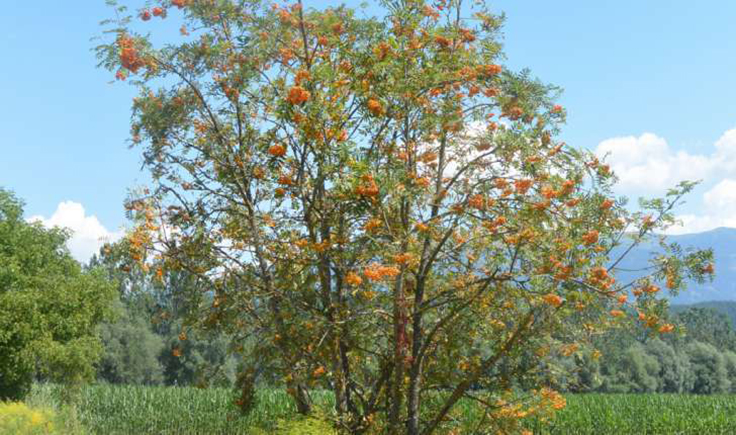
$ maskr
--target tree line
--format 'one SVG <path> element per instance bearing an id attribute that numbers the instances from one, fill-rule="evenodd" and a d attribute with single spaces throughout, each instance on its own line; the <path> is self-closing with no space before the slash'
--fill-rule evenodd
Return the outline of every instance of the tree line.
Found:
<path id="1" fill-rule="evenodd" d="M 561 359 L 550 369 L 564 374 L 555 378 L 559 389 L 572 392 L 631 393 L 686 393 L 703 394 L 736 393 L 736 335 L 730 317 L 714 308 L 694 307 L 681 308 L 671 316 L 673 322 L 683 327 L 679 334 L 660 337 L 648 336 L 643 330 L 631 329 L 609 331 L 593 340 L 600 352 L 600 357 L 583 356 L 572 359 Z"/>

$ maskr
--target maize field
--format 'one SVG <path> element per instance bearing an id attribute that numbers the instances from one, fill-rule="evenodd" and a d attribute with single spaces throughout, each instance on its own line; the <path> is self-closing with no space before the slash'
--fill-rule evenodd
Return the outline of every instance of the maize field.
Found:
<path id="1" fill-rule="evenodd" d="M 172 434 L 277 434 L 277 422 L 292 419 L 297 410 L 284 390 L 276 389 L 258 390 L 256 408 L 247 416 L 240 416 L 233 402 L 234 396 L 232 390 L 213 388 L 123 386 L 93 385 L 85 388 L 77 408 L 79 420 L 91 434 Z M 524 422 L 526 429 L 536 434 L 736 434 L 736 395 L 712 395 L 708 396 L 651 394 L 586 394 L 582 395 L 566 395 L 567 407 L 557 413 L 553 422 L 543 423 L 530 419 Z M 35 406 L 53 406 L 54 400 L 51 385 L 36 385 L 27 402 Z M 474 421 L 478 410 L 472 402 L 462 402 L 457 414 Z M 311 395 L 318 407 L 329 409 L 333 400 L 327 392 L 316 392 Z M 460 433 L 478 433 L 464 430 L 462 422 L 457 422 Z"/>

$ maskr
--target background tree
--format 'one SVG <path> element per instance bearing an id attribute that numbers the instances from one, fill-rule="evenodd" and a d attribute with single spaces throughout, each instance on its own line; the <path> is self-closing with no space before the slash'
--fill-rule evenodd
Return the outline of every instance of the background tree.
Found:
<path id="1" fill-rule="evenodd" d="M 98 366 L 98 378 L 113 383 L 185 385 L 200 385 L 213 384 L 230 386 L 234 380 L 236 361 L 228 352 L 231 340 L 223 334 L 211 331 L 197 331 L 185 326 L 192 311 L 187 306 L 191 294 L 195 294 L 199 291 L 190 275 L 183 271 L 167 271 L 159 275 L 135 267 L 135 262 L 130 256 L 130 248 L 126 239 L 112 244 L 107 244 L 90 260 L 90 266 L 104 269 L 110 279 L 118 283 L 120 298 L 114 306 L 118 315 L 115 321 L 105 322 L 101 326 L 104 355 Z"/>
<path id="2" fill-rule="evenodd" d="M 719 312 L 711 308 L 692 307 L 678 313 L 674 317 L 675 321 L 682 325 L 684 332 L 684 336 L 673 336 L 670 340 L 689 341 L 697 341 L 710 344 L 716 348 L 722 350 L 736 350 L 736 331 L 734 331 L 730 318 L 725 314 Z"/>
<path id="3" fill-rule="evenodd" d="M 729 392 L 732 393 L 736 392 L 736 353 L 728 350 L 723 353 L 724 362 L 726 366 L 727 375 L 730 382 L 730 388 Z"/>
<path id="4" fill-rule="evenodd" d="M 521 417 L 564 406 L 564 398 L 540 382 L 546 359 L 586 353 L 585 341 L 598 329 L 624 322 L 640 322 L 648 333 L 669 332 L 675 327 L 663 321 L 667 303 L 656 297 L 660 280 L 676 293 L 688 278 L 700 279 L 712 270 L 709 252 L 683 252 L 675 246 L 665 246 L 667 254 L 652 259 L 652 278 L 619 285 L 613 277 L 623 255 L 608 257 L 618 245 L 632 246 L 673 222 L 672 208 L 694 185 L 684 182 L 662 199 L 641 202 L 639 213 L 627 213 L 623 201 L 610 198 L 614 174 L 596 158 L 553 139 L 566 112 L 552 102 L 557 90 L 531 78 L 528 72 L 514 73 L 499 66 L 501 18 L 476 1 L 382 0 L 384 19 L 362 18 L 346 7 L 308 11 L 300 2 L 278 6 L 257 0 L 161 1 L 155 15 L 181 10 L 183 40 L 159 47 L 136 31 L 123 6 L 111 26 L 112 41 L 97 48 L 102 64 L 141 89 L 133 105 L 132 134 L 154 179 L 152 190 L 143 190 L 127 204 L 138 225 L 129 238 L 131 256 L 158 276 L 169 270 L 188 272 L 203 291 L 190 294 L 199 324 L 245 339 L 259 337 L 245 357 L 270 360 L 302 413 L 310 412 L 309 388 L 332 389 L 339 423 L 354 434 L 381 427 L 389 433 L 429 434 L 452 427 L 451 416 L 460 399 L 474 400 L 486 409 L 484 423 L 511 431 Z"/>
<path id="5" fill-rule="evenodd" d="M 682 350 L 676 349 L 660 339 L 656 338 L 646 342 L 645 349 L 647 353 L 655 358 L 659 367 L 657 392 L 662 393 L 681 393 L 688 392 L 691 387 L 688 381 L 688 375 L 691 369 L 689 361 L 686 355 Z"/>
<path id="6" fill-rule="evenodd" d="M 708 343 L 693 342 L 687 344 L 685 349 L 690 359 L 691 366 L 692 386 L 692 392 L 699 394 L 725 393 L 730 390 L 730 381 L 728 378 L 728 371 L 725 360 L 718 350 Z"/>
<path id="7" fill-rule="evenodd" d="M 164 383 L 163 368 L 157 357 L 162 353 L 164 347 L 163 338 L 152 331 L 150 317 L 138 315 L 132 310 L 128 309 L 123 303 L 118 301 L 114 306 L 117 316 L 116 321 L 103 323 L 101 327 L 101 338 L 104 349 L 103 355 L 98 364 L 97 375 L 98 379 L 117 384 L 147 384 L 152 385 Z"/>
<path id="8" fill-rule="evenodd" d="M 64 391 L 70 392 L 83 381 L 92 378 L 94 374 L 93 364 L 100 357 L 101 349 L 96 327 L 110 315 L 109 306 L 116 293 L 113 284 L 106 279 L 100 270 L 83 271 L 79 263 L 72 258 L 65 245 L 69 235 L 64 230 L 43 228 L 40 223 L 27 223 L 23 216 L 23 204 L 9 191 L 0 189 L 0 399 L 20 400 L 27 393 L 38 370 L 44 377 L 66 384 Z"/>
<path id="9" fill-rule="evenodd" d="M 608 364 L 603 374 L 605 379 L 604 386 L 605 390 L 617 393 L 650 393 L 657 390 L 660 367 L 656 359 L 650 355 L 646 353 L 642 345 L 636 342 L 634 345 L 622 351 L 620 355 L 613 364 Z"/>

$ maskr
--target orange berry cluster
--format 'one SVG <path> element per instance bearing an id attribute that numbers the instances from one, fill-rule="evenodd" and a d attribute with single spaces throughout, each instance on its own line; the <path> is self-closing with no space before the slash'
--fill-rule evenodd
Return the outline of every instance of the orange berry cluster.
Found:
<path id="1" fill-rule="evenodd" d="M 392 278 L 397 276 L 400 272 L 398 268 L 393 266 L 387 266 L 375 263 L 374 263 L 364 268 L 364 276 L 372 281 L 379 281 L 388 278 Z"/>
<path id="2" fill-rule="evenodd" d="M 283 145 L 277 144 L 271 146 L 268 150 L 268 154 L 269 154 L 276 157 L 280 157 L 285 155 L 286 153 L 286 149 Z"/>
<path id="3" fill-rule="evenodd" d="M 486 204 L 486 200 L 482 195 L 478 194 L 471 196 L 468 200 L 468 205 L 469 207 L 474 208 L 480 210 L 484 209 Z"/>
<path id="4" fill-rule="evenodd" d="M 305 90 L 302 86 L 294 86 L 289 90 L 289 94 L 287 100 L 290 104 L 295 105 L 300 105 L 305 103 L 309 100 L 311 95 L 309 91 Z"/>
<path id="5" fill-rule="evenodd" d="M 379 192 L 379 188 L 376 183 L 374 179 L 371 175 L 366 175 L 362 177 L 364 183 L 360 185 L 356 188 L 356 193 L 362 196 L 372 197 L 376 197 Z"/>
<path id="6" fill-rule="evenodd" d="M 351 272 L 347 274 L 345 278 L 345 282 L 349 285 L 354 286 L 360 285 L 362 282 L 362 278 L 358 275 L 352 272 Z"/>
<path id="7" fill-rule="evenodd" d="M 403 254 L 398 254 L 394 256 L 394 261 L 399 264 L 406 265 L 410 264 L 414 259 L 415 258 L 413 254 L 409 253 L 401 253 Z"/>
<path id="8" fill-rule="evenodd" d="M 135 74 L 139 69 L 145 65 L 145 62 L 139 57 L 138 52 L 134 45 L 134 41 L 129 37 L 123 35 L 118 38 L 117 42 L 120 49 L 120 60 L 123 67 L 124 68 Z"/>
<path id="9" fill-rule="evenodd" d="M 369 111 L 375 116 L 380 116 L 384 114 L 385 110 L 382 105 L 379 101 L 373 98 L 372 98 L 368 100 L 367 105 Z"/>
<path id="10" fill-rule="evenodd" d="M 152 16 L 164 18 L 166 17 L 166 9 L 159 7 L 155 7 L 151 10 L 145 9 L 140 13 L 140 18 L 144 21 L 149 21 Z M 183 0 L 179 0 L 180 3 Z"/>
<path id="11" fill-rule="evenodd" d="M 516 180 L 514 183 L 515 189 L 518 194 L 525 194 L 529 189 L 532 185 L 532 180 L 526 179 L 522 179 L 520 180 Z"/>
<path id="12" fill-rule="evenodd" d="M 653 284 L 649 283 L 645 285 L 635 289 L 632 292 L 635 296 L 639 296 L 643 293 L 652 294 L 656 293 L 660 291 L 660 288 Z"/>
<path id="13" fill-rule="evenodd" d="M 615 278 L 608 275 L 608 270 L 604 267 L 595 267 L 590 270 L 590 275 L 588 281 L 591 285 L 599 287 L 607 291 L 615 282 Z"/>
<path id="14" fill-rule="evenodd" d="M 598 241 L 599 237 L 599 232 L 596 230 L 592 230 L 582 236 L 582 239 L 586 246 L 587 245 L 592 245 L 596 243 Z"/>
<path id="15" fill-rule="evenodd" d="M 478 67 L 478 73 L 485 76 L 491 76 L 499 74 L 502 70 L 502 66 L 493 64 L 489 64 L 487 65 L 482 65 Z"/>
<path id="16" fill-rule="evenodd" d="M 551 293 L 544 295 L 543 299 L 546 303 L 555 307 L 557 307 L 561 306 L 563 301 L 561 297 L 555 294 Z"/>

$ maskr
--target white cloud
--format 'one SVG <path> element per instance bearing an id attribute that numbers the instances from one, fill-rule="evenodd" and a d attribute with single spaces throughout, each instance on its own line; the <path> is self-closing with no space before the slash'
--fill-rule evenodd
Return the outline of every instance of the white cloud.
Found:
<path id="1" fill-rule="evenodd" d="M 714 157 L 717 161 L 720 167 L 732 174 L 736 173 L 736 129 L 732 129 L 724 133 L 715 144 L 716 152 Z"/>
<path id="2" fill-rule="evenodd" d="M 606 160 L 619 178 L 618 189 L 627 192 L 646 193 L 661 192 L 683 180 L 699 180 L 705 178 L 719 163 L 718 152 L 710 156 L 705 155 L 691 154 L 685 151 L 673 152 L 665 140 L 651 133 L 645 133 L 638 137 L 631 136 L 608 139 L 600 143 L 595 151 L 596 155 Z M 736 152 L 734 152 L 733 159 L 736 164 Z"/>
<path id="3" fill-rule="evenodd" d="M 704 194 L 704 203 L 706 207 L 715 210 L 717 210 L 725 215 L 734 215 L 736 212 L 736 180 L 732 179 L 724 179 L 711 189 Z"/>
<path id="4" fill-rule="evenodd" d="M 633 136 L 613 138 L 601 142 L 595 150 L 595 154 L 607 162 L 618 176 L 620 181 L 616 188 L 622 193 L 641 195 L 661 195 L 667 189 L 684 180 L 703 180 L 705 187 L 711 186 L 703 195 L 701 203 L 696 212 L 677 216 L 682 224 L 669 229 L 668 233 L 677 234 L 700 232 L 720 227 L 736 227 L 736 128 L 725 132 L 715 143 L 711 153 L 693 154 L 682 150 L 676 151 L 670 148 L 665 139 L 651 133 L 645 133 L 638 137 Z"/>
<path id="5" fill-rule="evenodd" d="M 47 219 L 41 216 L 33 216 L 27 221 L 38 221 L 48 228 L 56 227 L 69 228 L 73 233 L 67 244 L 72 255 L 79 261 L 84 262 L 88 261 L 93 254 L 98 252 L 102 245 L 107 242 L 113 242 L 123 237 L 123 231 L 110 231 L 105 228 L 94 215 L 87 216 L 84 207 L 79 203 L 71 201 L 66 201 L 60 203 L 51 217 Z"/>

